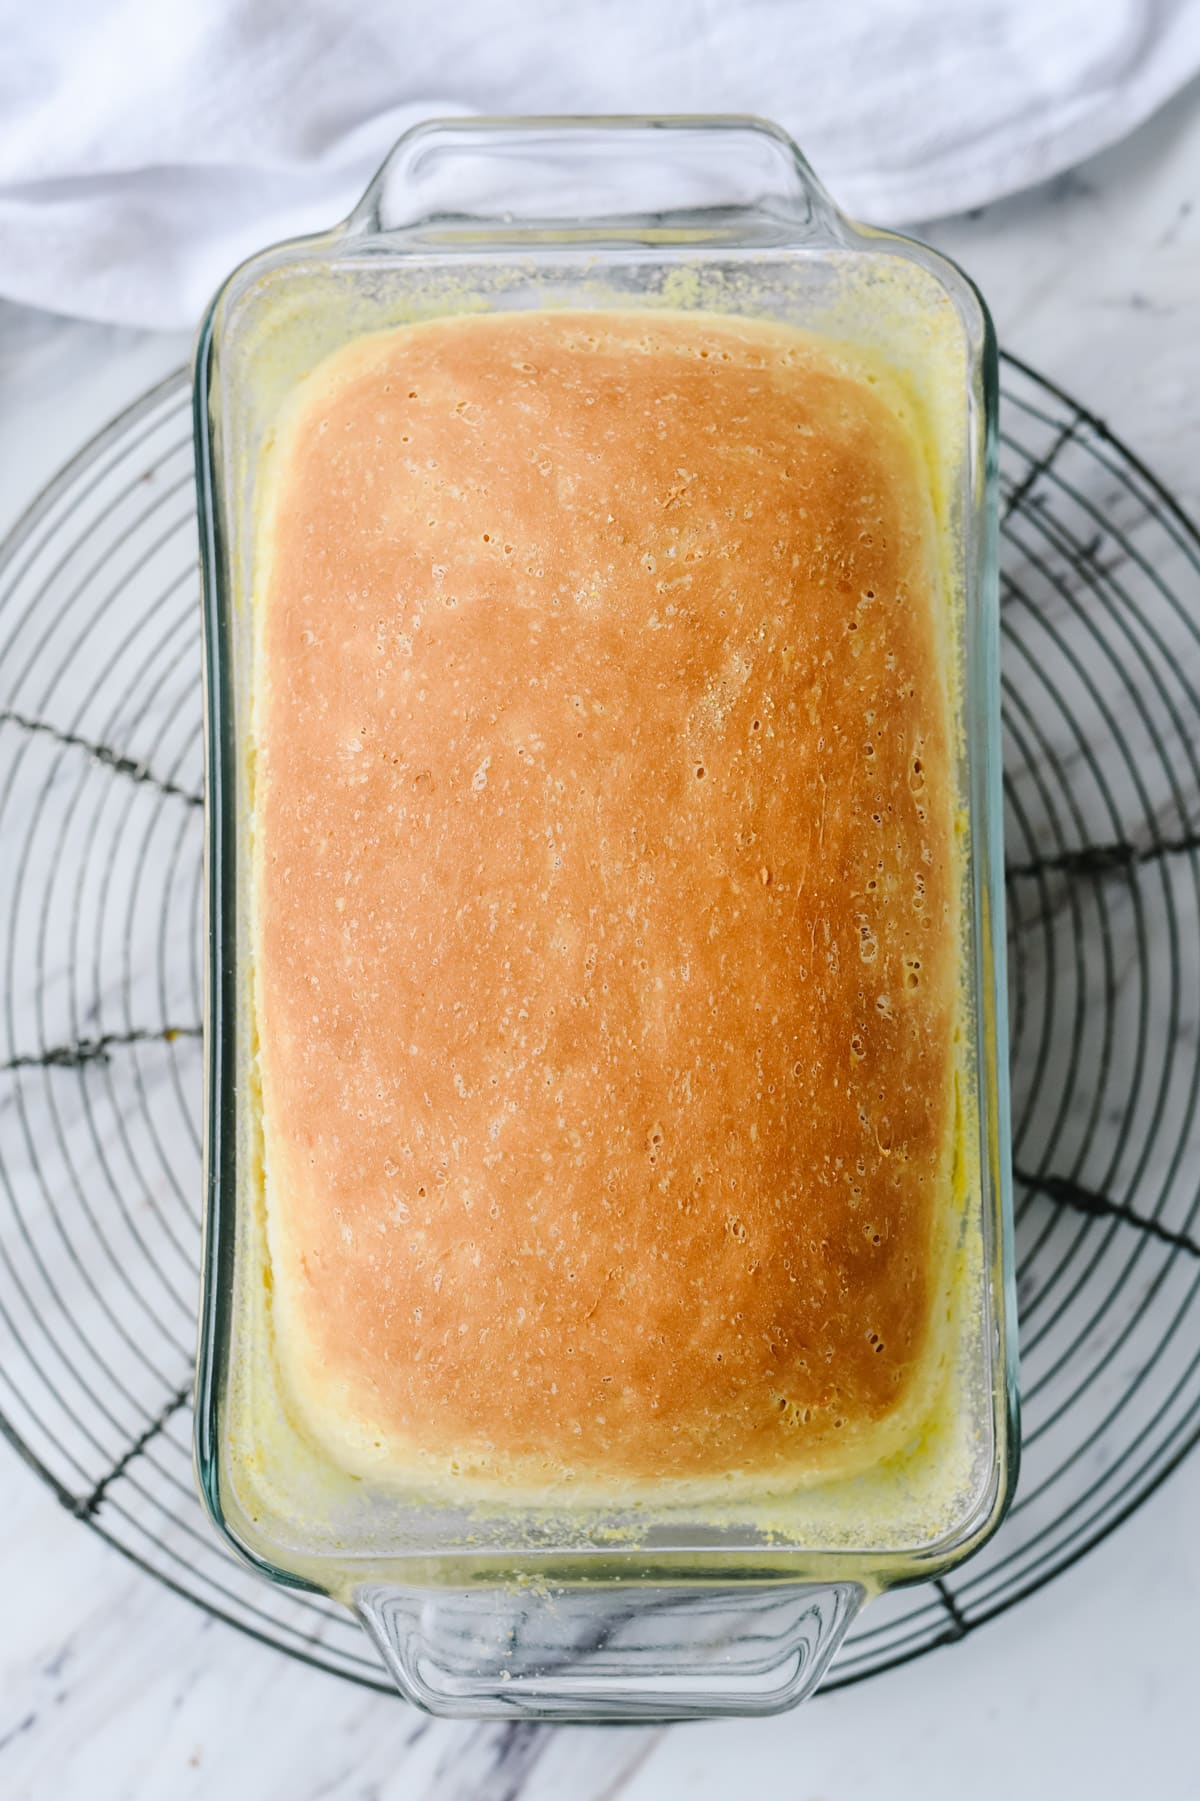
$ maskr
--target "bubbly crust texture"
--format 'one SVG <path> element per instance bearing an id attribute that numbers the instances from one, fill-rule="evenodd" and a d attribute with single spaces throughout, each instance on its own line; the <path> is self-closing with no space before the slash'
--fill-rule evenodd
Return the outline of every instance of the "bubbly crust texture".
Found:
<path id="1" fill-rule="evenodd" d="M 896 395 L 830 342 L 750 320 L 600 312 L 452 318 L 358 340 L 310 378 L 275 454 L 273 501 L 264 516 L 255 712 L 255 992 L 276 1352 L 295 1414 L 341 1465 L 404 1479 L 447 1473 L 515 1488 L 811 1477 L 879 1459 L 902 1439 L 937 1339 L 939 1222 L 951 1207 L 958 968 L 951 749 L 935 526 L 921 442 Z"/>

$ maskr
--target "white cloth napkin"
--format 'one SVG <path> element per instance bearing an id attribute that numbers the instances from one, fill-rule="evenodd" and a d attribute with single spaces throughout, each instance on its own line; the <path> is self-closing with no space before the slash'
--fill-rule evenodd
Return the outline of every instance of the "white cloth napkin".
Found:
<path id="1" fill-rule="evenodd" d="M 1200 4 L 1195 0 L 692 0 L 146 0 L 0 0 L 0 294 L 69 313 L 145 326 L 190 327 L 229 268 L 266 242 L 329 225 L 348 211 L 393 141 L 409 123 L 446 112 L 752 112 L 775 118 L 793 134 L 844 209 L 879 224 L 915 221 L 974 206 L 1054 174 L 1129 132 L 1200 69 Z"/>

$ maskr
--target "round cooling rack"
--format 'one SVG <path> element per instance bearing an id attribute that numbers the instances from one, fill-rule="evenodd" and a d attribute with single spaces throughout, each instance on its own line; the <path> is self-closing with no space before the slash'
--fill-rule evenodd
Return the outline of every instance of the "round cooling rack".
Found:
<path id="1" fill-rule="evenodd" d="M 309 1662 L 382 1689 L 391 1687 L 366 1638 L 340 1607 L 263 1583 L 230 1558 L 204 1520 L 191 1478 L 190 1415 L 201 1191 L 202 728 L 200 618 L 188 379 L 176 373 L 91 441 L 30 509 L 0 554 L 0 1426 L 67 1508 L 145 1569 L 213 1613 Z M 1156 480 L 1094 417 L 1011 357 L 1002 364 L 1002 615 L 1014 1146 L 1024 1420 L 1023 1472 L 1014 1508 L 987 1550 L 947 1581 L 897 1592 L 872 1606 L 844 1645 L 830 1685 L 876 1672 L 974 1630 L 1082 1556 L 1148 1495 L 1200 1436 L 1200 869 L 1200 538 Z"/>

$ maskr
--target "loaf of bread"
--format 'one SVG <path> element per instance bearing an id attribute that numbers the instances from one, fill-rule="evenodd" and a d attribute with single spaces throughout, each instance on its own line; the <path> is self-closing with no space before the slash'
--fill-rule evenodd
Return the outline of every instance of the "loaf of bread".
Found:
<path id="1" fill-rule="evenodd" d="M 294 1420 L 342 1468 L 388 1480 L 514 1495 L 636 1493 L 648 1485 L 796 1484 L 877 1462 L 911 1437 L 944 1306 L 940 1260 L 952 1209 L 960 959 L 950 641 L 931 474 L 903 384 L 832 341 L 752 319 L 644 310 L 455 316 L 358 339 L 308 378 L 272 451 L 256 592 L 254 979 L 274 1353 Z"/>

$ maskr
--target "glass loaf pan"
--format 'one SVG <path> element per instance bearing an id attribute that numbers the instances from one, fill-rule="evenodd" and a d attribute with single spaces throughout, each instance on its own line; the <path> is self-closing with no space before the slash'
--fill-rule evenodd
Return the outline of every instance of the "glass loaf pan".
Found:
<path id="1" fill-rule="evenodd" d="M 270 1580 L 331 1595 L 359 1613 L 404 1695 L 436 1713 L 586 1720 L 777 1712 L 813 1691 L 862 1602 L 890 1587 L 942 1574 L 981 1545 L 999 1522 L 1015 1482 L 1017 1447 L 1003 952 L 994 440 L 997 385 L 993 333 L 978 294 L 952 265 L 917 243 L 852 225 L 840 216 L 791 141 L 771 124 L 739 118 L 438 121 L 406 134 L 343 226 L 253 257 L 221 289 L 203 325 L 196 362 L 195 417 L 206 631 L 208 924 L 205 1249 L 196 1413 L 196 1464 L 208 1512 L 232 1548 Z M 273 1380 L 251 983 L 253 597 L 258 467 L 291 393 L 320 359 L 366 331 L 466 311 L 573 306 L 691 309 L 788 321 L 862 346 L 899 370 L 924 411 L 952 591 L 946 596 L 959 816 L 966 822 L 961 878 L 961 1061 L 964 1083 L 955 1274 L 946 1354 L 949 1403 L 903 1465 L 750 1503 L 699 1508 L 668 1496 L 609 1513 L 420 1502 L 330 1468 L 290 1425 Z"/>

